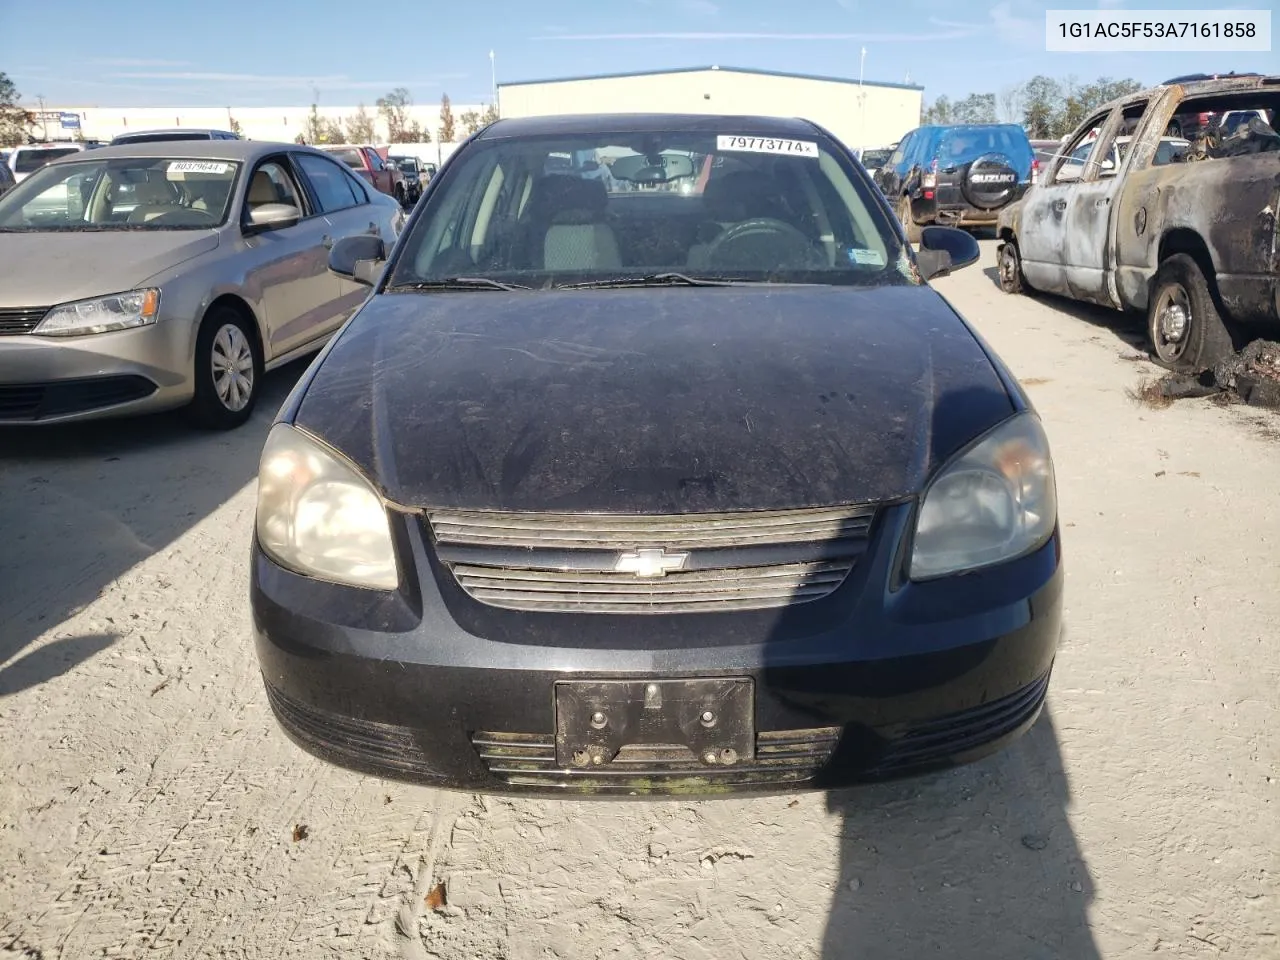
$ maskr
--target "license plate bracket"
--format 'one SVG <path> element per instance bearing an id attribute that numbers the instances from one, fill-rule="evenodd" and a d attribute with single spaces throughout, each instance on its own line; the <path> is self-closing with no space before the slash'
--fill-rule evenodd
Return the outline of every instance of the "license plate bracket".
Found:
<path id="1" fill-rule="evenodd" d="M 624 746 L 667 745 L 687 747 L 698 761 L 707 766 L 732 766 L 755 758 L 754 685 L 750 678 L 703 678 L 695 679 L 559 681 L 555 682 L 556 762 L 563 769 L 597 769 L 612 762 Z"/>

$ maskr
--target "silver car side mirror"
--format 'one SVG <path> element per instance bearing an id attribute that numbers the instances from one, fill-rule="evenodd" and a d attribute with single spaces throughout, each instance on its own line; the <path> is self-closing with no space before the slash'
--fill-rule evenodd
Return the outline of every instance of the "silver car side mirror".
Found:
<path id="1" fill-rule="evenodd" d="M 276 203 L 268 203 L 251 208 L 249 212 L 249 226 L 253 228 L 253 232 L 262 232 L 268 230 L 281 229 L 296 224 L 301 219 L 302 213 L 297 207 L 290 204 Z"/>

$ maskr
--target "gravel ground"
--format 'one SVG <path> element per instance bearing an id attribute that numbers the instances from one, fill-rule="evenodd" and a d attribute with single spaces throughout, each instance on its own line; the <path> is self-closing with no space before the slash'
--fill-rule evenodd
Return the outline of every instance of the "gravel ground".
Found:
<path id="1" fill-rule="evenodd" d="M 1029 735 L 997 757 L 944 774 L 840 794 L 744 800 L 608 803 L 509 801 L 406 787 L 331 769 L 296 750 L 273 726 L 248 638 L 246 559 L 256 459 L 270 416 L 301 367 L 273 374 L 265 408 L 235 435 L 193 435 L 174 417 L 0 436 L 0 863 L 0 953 L 23 957 L 416 958 L 918 958 L 1280 957 L 1280 748 L 1277 744 L 1280 506 L 1280 420 L 1253 410 L 1192 400 L 1154 411 L 1128 395 L 1154 368 L 1135 360 L 1122 317 L 1061 302 L 1006 297 L 994 286 L 994 244 L 985 241 L 983 262 L 937 284 L 1014 367 L 1042 412 L 1056 453 L 1068 570 L 1067 626 L 1045 716 Z"/>

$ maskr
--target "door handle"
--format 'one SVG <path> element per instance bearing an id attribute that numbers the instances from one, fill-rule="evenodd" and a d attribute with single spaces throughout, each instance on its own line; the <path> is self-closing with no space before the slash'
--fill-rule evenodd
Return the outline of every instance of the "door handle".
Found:
<path id="1" fill-rule="evenodd" d="M 378 226 L 375 222 L 370 222 L 365 232 L 371 235 L 380 236 L 380 230 Z"/>
<path id="2" fill-rule="evenodd" d="M 334 241 L 332 237 L 328 235 L 322 236 L 322 246 L 326 249 L 332 249 L 334 245 Z"/>
<path id="3" fill-rule="evenodd" d="M 1096 199 L 1095 204 L 1096 207 L 1104 207 L 1109 206 L 1111 202 L 1111 198 L 1107 197 Z"/>
<path id="4" fill-rule="evenodd" d="M 1065 200 L 1055 200 L 1052 205 L 1052 209 L 1056 212 L 1061 212 L 1066 209 L 1067 203 Z"/>

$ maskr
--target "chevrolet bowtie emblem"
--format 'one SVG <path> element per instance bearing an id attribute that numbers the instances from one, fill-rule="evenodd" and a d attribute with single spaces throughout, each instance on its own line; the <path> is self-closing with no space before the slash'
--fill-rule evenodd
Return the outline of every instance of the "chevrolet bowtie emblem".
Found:
<path id="1" fill-rule="evenodd" d="M 689 555 L 688 553 L 668 553 L 662 548 L 645 548 L 621 554 L 615 565 L 615 571 L 621 573 L 631 573 L 639 577 L 661 577 L 672 571 L 683 569 Z"/>

